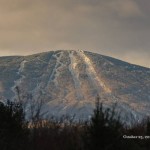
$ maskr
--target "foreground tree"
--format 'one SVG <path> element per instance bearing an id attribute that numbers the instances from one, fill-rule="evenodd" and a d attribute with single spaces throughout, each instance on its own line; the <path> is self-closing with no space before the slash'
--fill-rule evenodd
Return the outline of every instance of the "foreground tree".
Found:
<path id="1" fill-rule="evenodd" d="M 27 142 L 27 123 L 25 123 L 23 111 L 21 104 L 16 103 L 8 101 L 7 104 L 2 104 L 4 103 L 0 102 L 0 149 L 3 150 L 21 150 L 25 149 L 25 142 Z"/>
<path id="2" fill-rule="evenodd" d="M 120 121 L 119 117 L 115 112 L 115 107 L 113 107 L 112 109 L 106 108 L 105 110 L 102 103 L 100 103 L 100 99 L 101 98 L 97 97 L 96 102 L 96 107 L 94 111 L 94 113 L 88 126 L 86 136 L 86 143 L 87 149 L 93 150 L 97 149 L 96 150 L 102 149 L 100 150 L 107 149 L 114 149 L 116 146 L 116 142 L 118 142 L 120 140 L 121 136 L 121 131 L 123 127 L 123 126 Z"/>

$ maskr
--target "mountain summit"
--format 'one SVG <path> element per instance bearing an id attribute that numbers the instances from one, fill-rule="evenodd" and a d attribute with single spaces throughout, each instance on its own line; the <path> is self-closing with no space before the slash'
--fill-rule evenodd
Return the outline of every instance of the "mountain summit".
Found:
<path id="1" fill-rule="evenodd" d="M 90 115 L 94 107 L 95 103 L 95 97 L 99 96 L 105 107 L 108 107 L 117 102 L 117 108 L 122 111 L 122 115 L 131 113 L 136 119 L 138 119 L 146 115 L 150 115 L 150 69 L 148 68 L 130 64 L 116 59 L 98 54 L 85 51 L 77 50 L 61 50 L 57 51 L 53 51 L 27 56 L 20 56 L 0 57 L 0 95 L 1 99 L 16 99 L 17 97 L 15 87 L 18 87 L 19 91 L 19 96 L 23 99 L 31 99 L 31 95 L 37 104 L 41 99 L 43 103 L 42 112 L 46 111 L 49 114 L 57 115 L 59 116 L 65 114 L 73 115 L 74 113 L 79 118 L 81 117 L 86 118 Z"/>

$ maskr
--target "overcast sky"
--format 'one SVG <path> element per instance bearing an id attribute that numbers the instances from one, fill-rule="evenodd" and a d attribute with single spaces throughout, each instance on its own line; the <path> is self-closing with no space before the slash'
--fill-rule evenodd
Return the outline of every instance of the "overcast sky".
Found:
<path id="1" fill-rule="evenodd" d="M 9 55 L 24 55 L 52 50 L 69 49 L 79 49 L 96 52 L 101 54 L 110 56 L 124 60 L 139 65 L 150 67 L 150 0 L 0 0 L 0 56 Z"/>

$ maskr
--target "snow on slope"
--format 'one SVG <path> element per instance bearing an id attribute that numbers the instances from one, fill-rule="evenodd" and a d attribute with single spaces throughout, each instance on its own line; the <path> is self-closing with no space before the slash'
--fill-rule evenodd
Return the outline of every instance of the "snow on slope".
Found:
<path id="1" fill-rule="evenodd" d="M 72 75 L 73 79 L 76 92 L 76 95 L 79 100 L 83 99 L 84 97 L 84 96 L 81 89 L 81 83 L 79 79 L 79 73 L 76 67 L 77 65 L 77 61 L 74 55 L 75 52 L 74 51 L 70 51 L 69 53 L 70 61 L 69 69 Z"/>
<path id="2" fill-rule="evenodd" d="M 47 83 L 54 82 L 56 86 L 58 86 L 58 82 L 57 79 L 59 76 L 61 68 L 64 67 L 64 64 L 60 61 L 63 55 L 63 52 L 59 52 L 61 53 L 54 54 L 53 56 L 56 60 L 56 64 L 51 75 L 49 79 L 49 82 Z M 54 78 L 53 80 L 51 79 Z"/>
<path id="3" fill-rule="evenodd" d="M 93 85 L 93 87 L 95 87 L 98 93 L 101 92 L 101 88 L 103 89 L 105 93 L 111 93 L 111 89 L 110 91 L 109 87 L 107 87 L 100 77 L 101 76 L 97 74 L 90 59 L 85 55 L 83 51 L 79 50 L 80 51 L 77 51 L 79 55 L 83 60 L 86 65 L 86 72 L 88 76 L 91 81 L 91 82 Z"/>
<path id="4" fill-rule="evenodd" d="M 28 61 L 24 60 L 20 63 L 20 69 L 19 67 L 17 74 L 21 77 L 15 81 L 14 82 L 14 86 L 10 89 L 15 93 L 16 93 L 16 89 L 15 88 L 20 86 L 25 77 L 22 73 L 23 73 L 25 65 L 27 62 Z"/>
<path id="5" fill-rule="evenodd" d="M 123 115 L 129 114 L 131 113 L 136 119 L 140 119 L 143 115 L 150 115 L 150 69 L 142 67 L 129 64 L 125 62 L 108 57 L 84 51 L 77 51 L 69 50 L 63 51 L 59 50 L 59 51 L 48 52 L 25 57 L 3 58 L 5 59 L 0 58 L 0 82 L 3 86 L 3 89 L 7 89 L 7 93 L 5 90 L 0 91 L 0 97 L 6 97 L 10 99 L 16 96 L 15 87 L 17 86 L 22 89 L 23 93 L 31 93 L 38 102 L 39 97 L 44 100 L 45 100 L 44 109 L 43 111 L 49 111 L 49 114 L 61 115 L 64 114 L 76 114 L 78 118 L 83 117 L 88 117 L 91 113 L 94 107 L 95 103 L 95 97 L 99 95 L 106 108 L 117 102 L 119 112 L 121 110 Z M 13 92 L 14 96 L 7 94 L 9 92 Z"/>

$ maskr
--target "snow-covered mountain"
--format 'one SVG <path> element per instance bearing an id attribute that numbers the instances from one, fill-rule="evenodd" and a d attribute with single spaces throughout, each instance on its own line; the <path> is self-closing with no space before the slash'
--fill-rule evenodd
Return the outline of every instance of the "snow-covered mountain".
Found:
<path id="1" fill-rule="evenodd" d="M 105 107 L 108 107 L 117 102 L 118 110 L 122 112 L 122 115 L 131 113 L 137 119 L 142 117 L 146 115 L 150 115 L 150 69 L 148 68 L 130 64 L 116 59 L 98 54 L 85 51 L 77 50 L 60 50 L 58 51 L 53 51 L 27 56 L 20 56 L 0 57 L 0 95 L 1 99 L 16 99 L 17 97 L 15 86 L 19 87 L 20 95 L 21 99 L 26 99 L 30 104 L 31 96 L 32 95 L 36 105 L 41 99 L 43 103 L 42 112 L 46 111 L 48 115 L 49 114 L 57 115 L 59 116 L 65 114 L 71 115 L 75 114 L 79 118 L 87 118 L 91 113 L 95 105 L 95 98 L 98 94 L 101 98 L 101 101 L 103 101 Z"/>

